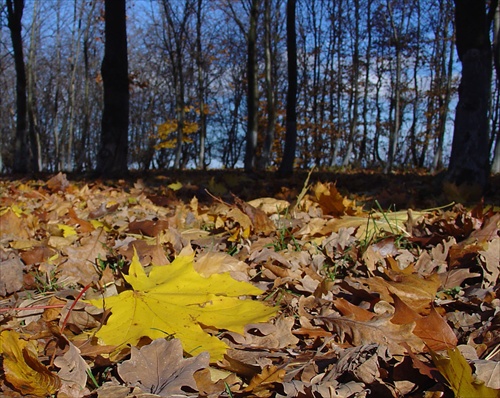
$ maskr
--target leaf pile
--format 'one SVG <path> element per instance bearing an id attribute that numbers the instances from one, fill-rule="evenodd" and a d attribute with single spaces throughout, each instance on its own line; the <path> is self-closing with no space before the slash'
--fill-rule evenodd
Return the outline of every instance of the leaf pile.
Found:
<path id="1" fill-rule="evenodd" d="M 340 194 L 334 183 L 318 183 L 305 187 L 294 201 L 266 197 L 250 201 L 219 199 L 214 182 L 210 201 L 199 201 L 195 195 L 186 203 L 178 195 L 183 183 L 152 189 L 139 179 L 132 187 L 123 182 L 113 186 L 95 182 L 87 185 L 72 183 L 62 173 L 46 181 L 0 181 L 0 351 L 1 357 L 0 396 L 113 397 L 463 397 L 499 397 L 500 387 L 500 213 L 494 208 L 451 206 L 435 210 L 391 212 L 378 207 L 370 211 Z"/>

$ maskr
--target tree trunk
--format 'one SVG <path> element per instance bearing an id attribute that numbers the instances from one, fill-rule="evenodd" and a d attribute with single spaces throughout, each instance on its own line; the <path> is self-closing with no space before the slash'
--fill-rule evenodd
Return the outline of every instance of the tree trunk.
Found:
<path id="1" fill-rule="evenodd" d="M 198 168 L 204 170 L 206 169 L 205 158 L 205 152 L 207 128 L 207 119 L 205 107 L 205 89 L 204 66 L 202 50 L 202 34 L 201 30 L 202 18 L 202 4 L 203 0 L 198 0 L 197 3 L 196 26 L 196 56 L 198 79 L 198 92 L 200 112 L 200 126 L 199 147 Z"/>
<path id="2" fill-rule="evenodd" d="M 402 55 L 402 47 L 399 27 L 396 27 L 396 23 L 389 0 L 387 3 L 388 12 L 390 19 L 395 49 L 396 54 L 396 67 L 394 102 L 394 125 L 390 128 L 389 137 L 387 162 L 384 168 L 384 173 L 388 173 L 392 170 L 397 150 L 401 120 L 401 95 Z"/>
<path id="3" fill-rule="evenodd" d="M 491 93 L 491 83 L 492 59 L 486 10 L 485 0 L 455 0 L 456 45 L 459 58 L 462 63 L 462 76 L 459 88 L 459 99 L 456 110 L 455 124 L 450 162 L 445 180 L 445 190 L 450 198 L 469 201 L 479 199 L 486 187 L 489 175 L 488 149 L 489 129 L 489 120 L 488 115 Z"/>
<path id="4" fill-rule="evenodd" d="M 38 3 L 36 0 L 33 5 L 33 11 L 32 22 L 28 55 L 27 80 L 27 104 L 28 126 L 29 137 L 31 156 L 31 170 L 34 172 L 38 172 L 42 169 L 41 158 L 41 147 L 38 123 L 36 112 L 36 70 L 35 72 L 36 61 L 35 56 L 37 41 L 37 30 L 39 29 L 38 16 Z"/>
<path id="5" fill-rule="evenodd" d="M 489 23 L 493 22 L 493 58 L 496 71 L 496 75 L 499 86 L 500 84 L 500 4 L 498 0 L 492 0 L 490 4 L 489 19 L 490 19 Z"/>
<path id="6" fill-rule="evenodd" d="M 25 65 L 23 54 L 22 27 L 21 23 L 24 6 L 24 0 L 7 0 L 8 22 L 8 26 L 10 30 L 13 48 L 16 73 L 16 129 L 13 171 L 17 173 L 27 173 L 29 162 L 26 155 L 28 153 L 27 132 L 27 110 Z"/>
<path id="7" fill-rule="evenodd" d="M 444 97 L 440 102 L 440 107 L 438 115 L 439 119 L 437 133 L 437 142 L 435 148 L 434 161 L 430 172 L 435 172 L 441 170 L 443 167 L 443 154 L 444 138 L 446 131 L 446 125 L 448 118 L 449 106 L 451 101 L 452 91 L 453 67 L 454 65 L 452 43 L 450 43 L 450 48 L 448 52 L 447 72 L 443 72 L 443 78 L 446 79 L 445 93 Z M 445 24 L 445 30 L 442 37 L 448 37 L 448 28 Z M 446 50 L 446 42 L 443 45 L 443 57 L 445 56 Z"/>
<path id="8" fill-rule="evenodd" d="M 368 132 L 369 128 L 368 123 L 368 96 L 370 89 L 371 58 L 372 46 L 372 28 L 371 15 L 372 1 L 369 0 L 366 6 L 367 8 L 367 36 L 366 59 L 366 67 L 364 83 L 363 106 L 362 115 L 363 113 L 363 133 L 357 158 L 358 164 L 362 164 L 362 162 L 366 162 L 367 150 Z"/>
<path id="9" fill-rule="evenodd" d="M 492 15 L 494 29 L 493 51 L 494 65 L 495 65 L 497 81 L 497 99 L 495 102 L 497 111 L 496 115 L 493 119 L 496 130 L 496 139 L 494 153 L 491 168 L 491 173 L 500 173 L 500 129 L 498 117 L 498 111 L 500 92 L 499 94 L 500 88 L 500 5 L 497 0 L 496 0 L 490 4 L 490 15 Z"/>
<path id="10" fill-rule="evenodd" d="M 271 0 L 265 0 L 264 16 L 265 42 L 264 46 L 265 62 L 265 84 L 267 104 L 267 124 L 262 151 L 258 166 L 260 170 L 265 170 L 270 163 L 272 148 L 274 141 L 276 117 L 275 92 L 275 82 L 273 76 L 273 67 L 274 65 L 272 47 L 272 36 L 271 32 L 272 28 L 271 13 Z"/>
<path id="11" fill-rule="evenodd" d="M 350 104 L 349 110 L 353 112 L 350 117 L 349 126 L 348 139 L 347 137 L 346 149 L 342 163 L 342 167 L 347 167 L 351 161 L 351 157 L 354 149 L 354 142 L 356 138 L 358 125 L 359 94 L 360 56 L 359 51 L 360 7 L 359 0 L 354 0 L 354 5 L 355 25 L 352 61 L 352 67 L 350 79 L 351 83 L 351 89 L 349 102 Z"/>
<path id="12" fill-rule="evenodd" d="M 286 13 L 286 33 L 287 53 L 288 85 L 286 99 L 286 122 L 285 145 L 283 158 L 278 172 L 280 176 L 290 176 L 293 172 L 297 140 L 297 114 L 296 110 L 297 100 L 297 55 L 296 32 L 295 22 L 296 20 L 296 0 L 287 0 Z"/>
<path id="13" fill-rule="evenodd" d="M 101 145 L 97 161 L 97 173 L 109 177 L 117 177 L 125 175 L 128 169 L 127 163 L 128 145 L 129 103 L 127 46 L 126 23 L 126 11 L 125 0 L 105 0 L 105 52 L 101 69 L 104 91 L 104 108 L 102 118 Z"/>
<path id="14" fill-rule="evenodd" d="M 247 103 L 248 113 L 246 139 L 246 146 L 244 166 L 246 172 L 253 171 L 256 165 L 256 152 L 258 132 L 258 78 L 257 55 L 257 25 L 260 0 L 252 0 L 250 12 L 250 24 L 247 39 L 247 90 Z"/>

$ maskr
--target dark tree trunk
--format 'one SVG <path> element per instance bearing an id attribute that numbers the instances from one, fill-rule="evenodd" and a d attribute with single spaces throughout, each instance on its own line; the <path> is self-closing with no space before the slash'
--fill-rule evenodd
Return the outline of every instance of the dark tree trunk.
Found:
<path id="1" fill-rule="evenodd" d="M 496 76 L 499 83 L 500 83 L 500 5 L 498 0 L 491 0 L 489 8 L 488 22 L 489 24 L 493 23 L 493 58 L 496 71 Z"/>
<path id="2" fill-rule="evenodd" d="M 97 173 L 104 176 L 113 177 L 124 176 L 127 172 L 129 105 L 128 72 L 126 22 L 126 0 L 105 0 L 105 52 L 101 70 L 103 80 L 104 96 L 104 108 L 102 118 L 101 145 L 97 161 Z"/>
<path id="3" fill-rule="evenodd" d="M 456 45 L 459 58 L 462 64 L 462 76 L 459 88 L 459 99 L 456 111 L 455 124 L 450 162 L 445 180 L 445 189 L 450 198 L 469 201 L 480 199 L 487 185 L 489 174 L 488 146 L 489 132 L 489 120 L 488 115 L 490 103 L 491 91 L 492 57 L 485 0 L 455 0 Z"/>
<path id="4" fill-rule="evenodd" d="M 29 159 L 27 157 L 28 150 L 27 133 L 27 112 L 26 81 L 25 66 L 23 54 L 22 27 L 21 23 L 24 6 L 24 0 L 7 0 L 8 26 L 10 30 L 13 48 L 16 74 L 16 129 L 14 155 L 13 171 L 17 173 L 24 173 L 28 172 Z"/>
<path id="5" fill-rule="evenodd" d="M 296 0 L 287 0 L 286 16 L 287 20 L 286 32 L 287 52 L 288 85 L 286 101 L 286 123 L 285 144 L 283 158 L 278 171 L 279 176 L 288 176 L 292 174 L 294 165 L 297 139 L 297 115 L 296 111 L 297 97 L 297 55 L 296 32 Z"/>

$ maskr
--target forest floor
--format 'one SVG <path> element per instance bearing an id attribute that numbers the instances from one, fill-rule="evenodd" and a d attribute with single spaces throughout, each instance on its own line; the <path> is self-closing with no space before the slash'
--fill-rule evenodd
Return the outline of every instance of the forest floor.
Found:
<path id="1" fill-rule="evenodd" d="M 298 170 L 289 178 L 279 178 L 275 172 L 257 172 L 249 175 L 240 170 L 169 170 L 167 171 L 131 172 L 129 178 L 118 181 L 114 180 L 106 181 L 112 185 L 131 186 L 139 179 L 143 180 L 150 189 L 160 192 L 169 184 L 179 182 L 183 186 L 176 193 L 177 197 L 189 201 L 194 195 L 201 201 L 211 201 L 211 194 L 229 199 L 233 194 L 244 200 L 250 200 L 265 196 L 285 199 L 293 202 L 301 191 L 308 176 L 308 171 Z M 442 174 L 432 175 L 424 171 L 397 172 L 385 174 L 380 171 L 363 170 L 341 172 L 315 171 L 311 173 L 309 183 L 325 182 L 333 182 L 341 194 L 360 201 L 366 208 L 372 207 L 376 199 L 384 208 L 395 207 L 399 209 L 411 208 L 424 209 L 449 204 L 450 200 L 442 190 Z M 491 177 L 484 199 L 485 204 L 500 205 L 500 173 Z M 78 174 L 67 178 L 76 181 L 93 183 L 94 181 Z M 477 203 L 467 203 L 472 206 Z"/>
<path id="2" fill-rule="evenodd" d="M 0 396 L 107 397 L 485 397 L 500 397 L 500 176 L 494 176 L 482 203 L 451 203 L 441 188 L 440 177 L 422 173 L 381 174 L 377 172 L 315 173 L 299 172 L 284 180 L 271 173 L 248 175 L 238 171 L 198 171 L 134 173 L 124 180 L 98 180 L 60 174 L 31 179 L 0 176 Z"/>

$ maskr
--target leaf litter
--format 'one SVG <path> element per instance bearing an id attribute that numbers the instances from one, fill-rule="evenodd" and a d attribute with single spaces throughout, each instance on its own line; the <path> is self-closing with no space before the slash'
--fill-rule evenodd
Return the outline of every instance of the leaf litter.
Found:
<path id="1" fill-rule="evenodd" d="M 246 200 L 228 193 L 224 186 L 237 187 L 230 178 L 225 185 L 212 177 L 206 185 L 210 193 L 182 181 L 152 186 L 140 179 L 131 185 L 124 181 L 76 183 L 59 174 L 45 181 L 0 181 L 0 351 L 1 357 L 0 392 L 1 396 L 118 397 L 494 397 L 500 394 L 500 214 L 497 207 L 479 205 L 471 209 L 458 204 L 429 210 L 386 211 L 376 202 L 372 211 L 338 190 L 335 183 L 326 182 L 306 183 L 301 190 L 282 190 L 282 194 Z"/>

